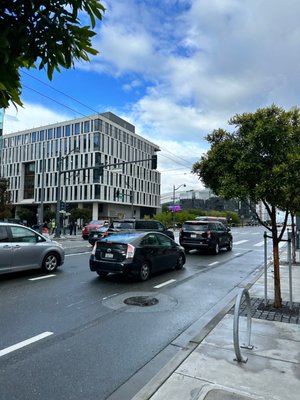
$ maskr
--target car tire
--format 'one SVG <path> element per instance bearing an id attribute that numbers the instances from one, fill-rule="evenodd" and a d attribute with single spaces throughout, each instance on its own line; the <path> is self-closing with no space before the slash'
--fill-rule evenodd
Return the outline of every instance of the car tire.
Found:
<path id="1" fill-rule="evenodd" d="M 179 270 L 181 270 L 183 268 L 184 264 L 184 257 L 181 253 L 178 258 L 177 263 L 175 268 Z"/>
<path id="2" fill-rule="evenodd" d="M 219 254 L 219 249 L 220 251 L 219 244 L 217 241 L 213 249 L 213 253 L 216 255 Z"/>
<path id="3" fill-rule="evenodd" d="M 227 251 L 231 251 L 233 247 L 233 243 L 231 238 L 227 247 Z"/>
<path id="4" fill-rule="evenodd" d="M 101 276 L 102 278 L 107 277 L 108 273 L 109 272 L 101 271 L 96 271 L 96 272 L 100 278 Z"/>
<path id="5" fill-rule="evenodd" d="M 48 253 L 44 258 L 42 265 L 42 269 L 45 271 L 50 273 L 51 272 L 55 271 L 59 265 L 59 257 L 56 253 L 50 252 L 52 253 Z"/>
<path id="6" fill-rule="evenodd" d="M 139 278 L 141 281 L 145 281 L 149 278 L 151 273 L 151 269 L 149 263 L 145 261 L 143 261 L 140 267 L 139 272 Z"/>

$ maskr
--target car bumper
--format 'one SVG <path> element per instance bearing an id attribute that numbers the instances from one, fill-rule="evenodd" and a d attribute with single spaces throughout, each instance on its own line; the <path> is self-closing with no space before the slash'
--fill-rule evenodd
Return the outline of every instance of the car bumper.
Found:
<path id="1" fill-rule="evenodd" d="M 187 247 L 195 249 L 208 248 L 213 248 L 214 244 L 210 241 L 205 240 L 197 241 L 184 240 L 180 240 L 180 245 L 184 247 Z"/>
<path id="2" fill-rule="evenodd" d="M 138 273 L 138 269 L 135 265 L 131 263 L 121 262 L 115 262 L 117 263 L 96 260 L 94 256 L 91 256 L 90 260 L 89 261 L 90 270 L 95 272 L 120 273 L 128 275 L 137 275 Z"/>

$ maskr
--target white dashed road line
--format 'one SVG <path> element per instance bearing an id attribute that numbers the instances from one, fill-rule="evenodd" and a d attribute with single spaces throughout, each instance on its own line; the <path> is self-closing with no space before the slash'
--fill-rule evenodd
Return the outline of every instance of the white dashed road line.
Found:
<path id="1" fill-rule="evenodd" d="M 40 340 L 45 338 L 53 334 L 53 332 L 47 332 L 47 331 L 28 339 L 11 346 L 3 349 L 4 350 L 0 350 L 0 357 L 19 349 L 29 345 Z"/>
<path id="2" fill-rule="evenodd" d="M 51 275 L 41 276 L 43 277 L 31 278 L 27 280 L 34 281 L 43 279 L 52 278 L 50 277 L 54 277 L 57 275 L 52 274 Z"/>
<path id="3" fill-rule="evenodd" d="M 154 286 L 154 288 L 160 288 L 167 285 L 172 283 L 177 281 L 174 279 L 170 279 L 172 280 L 169 280 L 161 284 Z"/>
<path id="4" fill-rule="evenodd" d="M 212 266 L 220 263 L 218 262 L 220 261 L 215 261 L 215 262 L 208 264 L 208 266 Z"/>

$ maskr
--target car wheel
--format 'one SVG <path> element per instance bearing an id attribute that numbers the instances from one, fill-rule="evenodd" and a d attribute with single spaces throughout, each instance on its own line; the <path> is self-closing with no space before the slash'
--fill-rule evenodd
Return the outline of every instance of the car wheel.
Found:
<path id="1" fill-rule="evenodd" d="M 227 251 L 231 251 L 233 247 L 233 243 L 231 238 L 227 247 Z"/>
<path id="2" fill-rule="evenodd" d="M 215 255 L 219 254 L 219 244 L 217 241 L 213 249 L 214 254 L 217 254 Z"/>
<path id="3" fill-rule="evenodd" d="M 101 271 L 96 271 L 96 273 L 97 273 L 99 277 L 107 277 L 108 273 L 109 272 Z"/>
<path id="4" fill-rule="evenodd" d="M 144 263 L 143 261 L 139 270 L 139 277 L 141 281 L 145 281 L 150 277 L 151 269 L 150 271 L 150 266 L 148 262 L 144 261 Z"/>
<path id="5" fill-rule="evenodd" d="M 59 257 L 57 254 L 53 253 L 50 253 L 45 256 L 45 257 L 42 264 L 42 269 L 47 272 L 52 272 L 56 270 L 59 264 Z"/>
<path id="6" fill-rule="evenodd" d="M 175 268 L 179 270 L 181 270 L 183 268 L 184 264 L 184 258 L 182 254 L 180 254 Z"/>

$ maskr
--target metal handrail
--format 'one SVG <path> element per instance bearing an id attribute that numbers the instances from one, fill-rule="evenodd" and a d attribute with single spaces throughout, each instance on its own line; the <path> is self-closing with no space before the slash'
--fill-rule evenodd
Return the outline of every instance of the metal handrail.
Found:
<path id="1" fill-rule="evenodd" d="M 253 349 L 253 347 L 250 343 L 251 335 L 251 311 L 250 296 L 248 290 L 245 288 L 241 288 L 237 296 L 234 312 L 233 331 L 233 337 L 235 353 L 236 357 L 234 361 L 247 363 L 248 358 L 243 358 L 240 349 L 241 348 Z M 246 300 L 247 308 L 247 340 L 248 344 L 240 346 L 239 343 L 239 315 L 242 297 L 245 296 Z"/>

